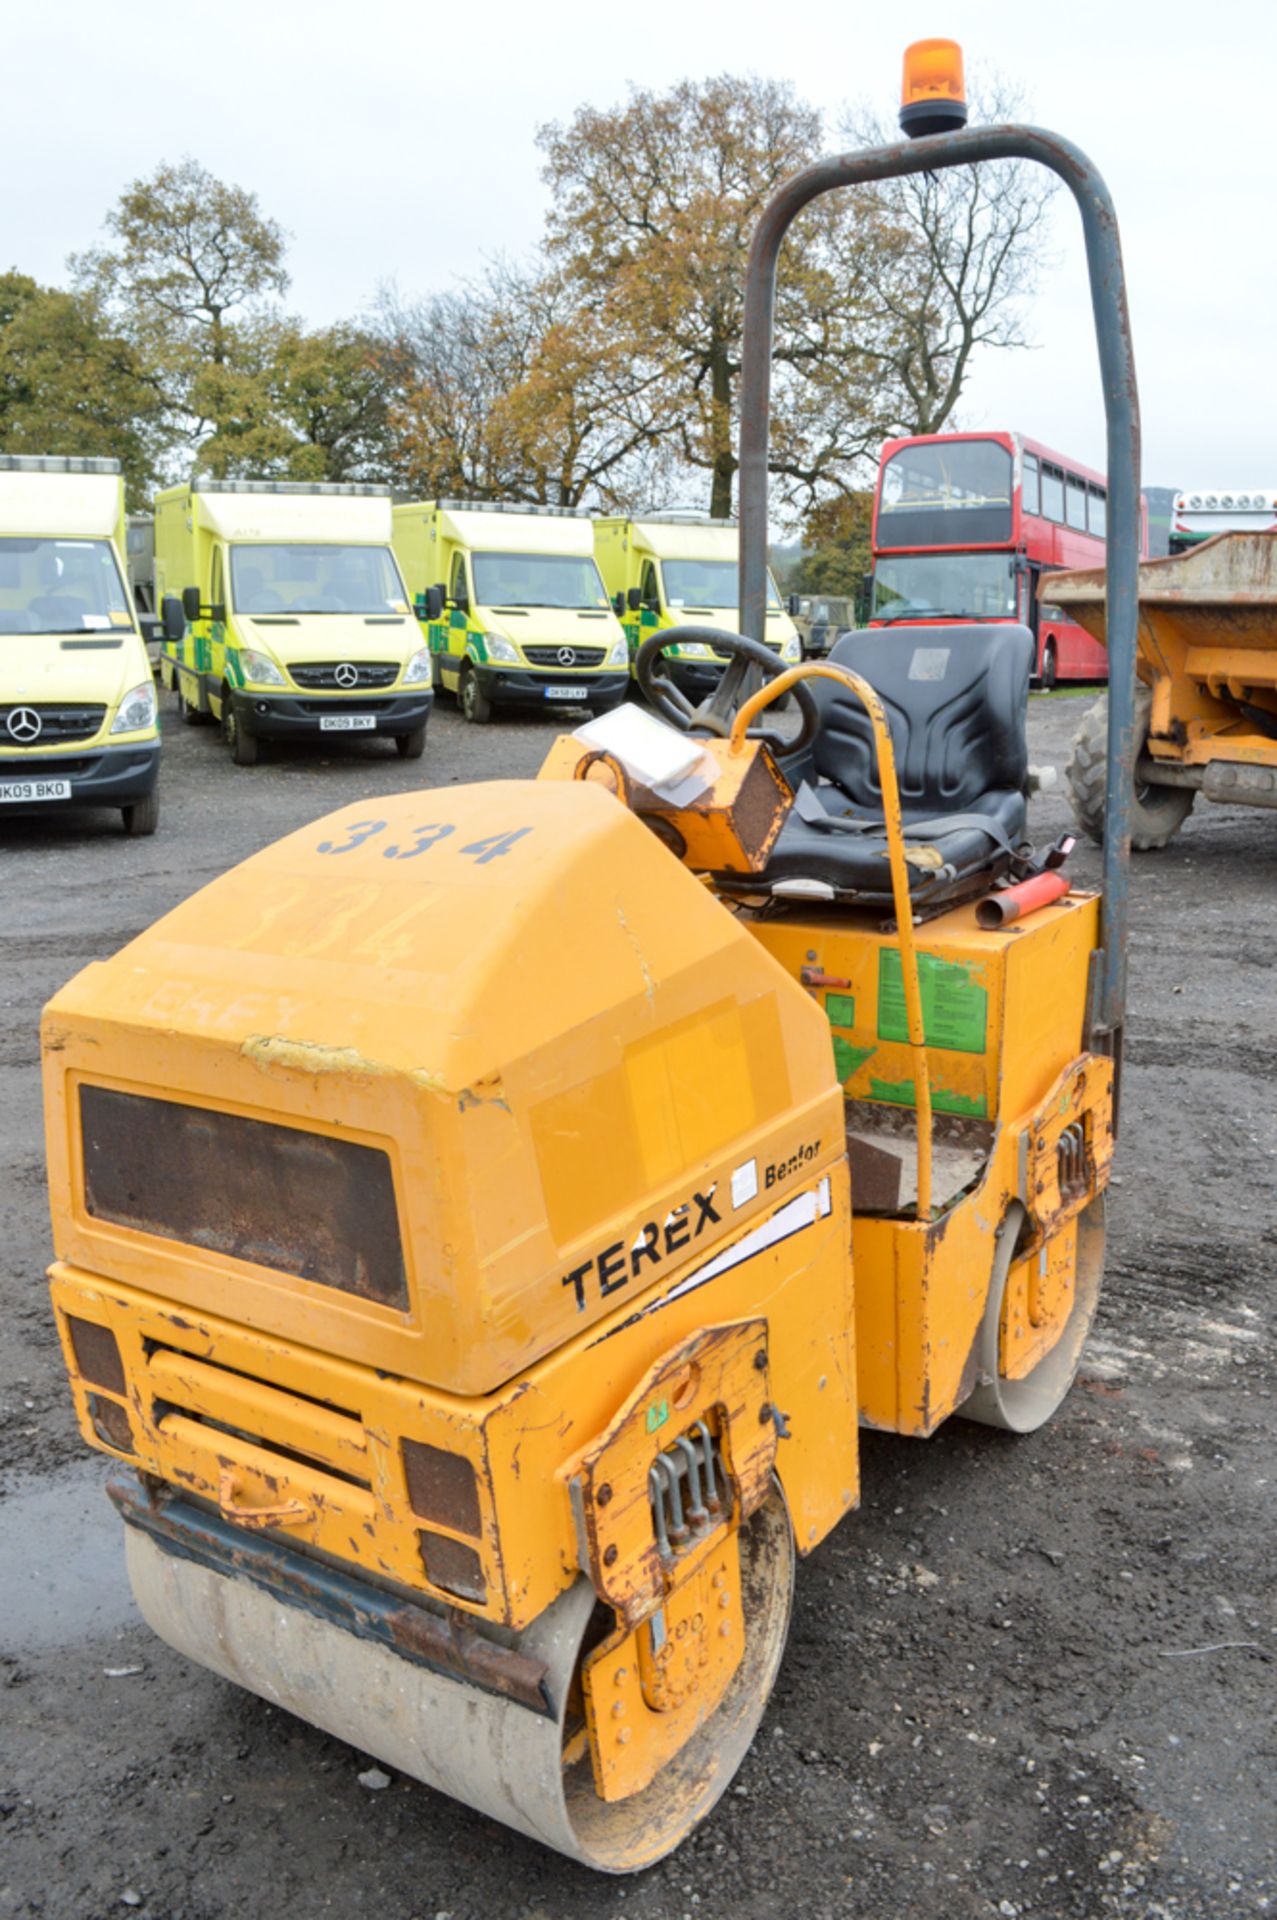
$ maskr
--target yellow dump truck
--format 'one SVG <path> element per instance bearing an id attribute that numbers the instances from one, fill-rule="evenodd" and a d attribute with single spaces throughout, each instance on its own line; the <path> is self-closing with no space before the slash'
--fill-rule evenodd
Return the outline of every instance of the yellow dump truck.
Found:
<path id="1" fill-rule="evenodd" d="M 485 724 L 496 707 L 549 708 L 568 705 L 603 712 L 623 701 L 628 691 L 628 651 L 595 564 L 590 516 L 567 509 L 520 507 L 461 501 L 404 504 L 394 509 L 394 542 L 434 659 L 435 686 L 456 695 L 466 720 Z"/>
<path id="2" fill-rule="evenodd" d="M 923 1438 L 956 1413 L 1021 1432 L 1042 1425 L 1068 1391 L 1100 1288 L 1125 976 L 1124 748 L 1133 696 L 1139 428 L 1114 212 L 1095 169 L 1064 141 L 1029 128 L 937 133 L 961 101 L 923 75 L 909 97 L 920 144 L 820 162 L 785 186 L 762 216 L 749 268 L 741 440 L 744 635 L 723 633 L 725 734 L 680 731 L 631 704 L 554 743 L 540 776 L 361 801 L 309 825 L 222 876 L 55 997 L 43 1021 L 55 1309 L 82 1434 L 115 1459 L 132 1589 L 154 1629 L 191 1658 L 547 1845 L 607 1872 L 633 1871 L 666 1854 L 715 1805 L 749 1746 L 783 1655 L 795 1566 L 857 1505 L 859 1424 Z M 981 163 L 1014 153 L 1062 172 L 1085 220 L 1109 429 L 1112 818 L 1103 902 L 1026 844 L 1028 629 L 971 623 L 845 636 L 826 663 L 782 669 L 765 632 L 770 315 L 778 252 L 790 219 L 816 194 L 909 170 Z M 770 738 L 765 708 L 792 692 L 799 731 Z M 639 652 L 649 689 L 666 669 L 660 631 Z"/>
<path id="3" fill-rule="evenodd" d="M 1176 556 L 1145 561 L 1139 569 L 1139 691 L 1131 822 L 1134 847 L 1142 851 L 1166 846 L 1187 817 L 1197 797 L 1230 804 L 1277 808 L 1277 532 L 1231 532 L 1214 536 Z M 1106 698 L 1088 710 L 1077 734 L 1067 772 L 1070 797 L 1079 826 L 1097 843 L 1104 839 Z M 1054 574 L 1049 579 L 1049 596 L 1101 642 L 1106 638 L 1106 595 L 1102 569 Z"/>
<path id="4" fill-rule="evenodd" d="M 595 519 L 595 549 L 599 568 L 625 630 L 632 664 L 643 642 L 657 632 L 688 623 L 734 633 L 738 615 L 739 530 L 735 522 L 690 514 L 657 515 L 641 517 L 606 516 Z M 711 691 L 720 678 L 728 657 L 715 648 L 712 633 L 673 644 L 667 651 L 668 677 L 687 698 L 696 699 Z M 767 578 L 766 642 L 786 665 L 802 658 L 798 629 L 782 604 L 769 571 Z"/>
<path id="5" fill-rule="evenodd" d="M 124 497 L 119 465 L 114 460 L 0 455 L 0 809 L 82 805 L 118 807 L 129 835 L 151 834 L 159 819 L 158 771 L 160 752 L 154 684 L 124 569 Z"/>
<path id="6" fill-rule="evenodd" d="M 432 698 L 431 667 L 391 546 L 391 501 L 388 488 L 351 484 L 203 481 L 166 490 L 155 501 L 155 588 L 165 637 L 159 671 L 185 722 L 218 722 L 236 765 L 255 765 L 263 739 L 322 739 L 353 732 L 392 739 L 401 758 L 416 759 L 423 753 Z"/>

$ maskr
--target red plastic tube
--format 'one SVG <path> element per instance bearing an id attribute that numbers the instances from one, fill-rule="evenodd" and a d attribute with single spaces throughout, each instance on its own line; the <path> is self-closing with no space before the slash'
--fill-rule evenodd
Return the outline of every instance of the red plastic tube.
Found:
<path id="1" fill-rule="evenodd" d="M 1071 881 L 1058 869 L 1045 872 L 1010 888 L 991 894 L 976 906 L 977 924 L 983 928 L 992 929 L 1009 923 L 1061 898 L 1070 891 Z"/>

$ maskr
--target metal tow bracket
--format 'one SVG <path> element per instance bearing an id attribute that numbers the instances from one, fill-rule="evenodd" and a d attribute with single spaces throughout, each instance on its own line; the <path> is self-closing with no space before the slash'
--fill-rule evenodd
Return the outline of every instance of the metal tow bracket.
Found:
<path id="1" fill-rule="evenodd" d="M 663 1561 L 671 1561 L 692 1542 L 701 1538 L 721 1519 L 730 1502 L 726 1473 L 718 1446 L 705 1421 L 701 1419 L 656 1458 L 649 1471 L 648 1486 L 658 1550 Z"/>
<path id="2" fill-rule="evenodd" d="M 1078 1120 L 1067 1125 L 1060 1134 L 1057 1147 L 1058 1161 L 1058 1181 L 1061 1198 L 1065 1200 L 1075 1199 L 1087 1191 L 1087 1165 L 1084 1122 Z"/>

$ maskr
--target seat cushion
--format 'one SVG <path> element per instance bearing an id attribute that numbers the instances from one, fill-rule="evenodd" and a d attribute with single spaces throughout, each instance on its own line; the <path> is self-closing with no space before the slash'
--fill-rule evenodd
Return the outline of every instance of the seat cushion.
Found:
<path id="1" fill-rule="evenodd" d="M 1008 869 L 1012 849 L 1023 842 L 1026 816 L 1027 701 L 1034 642 L 1028 628 L 1011 624 L 956 623 L 863 630 L 841 636 L 828 658 L 861 675 L 879 694 L 890 724 L 904 821 L 911 850 L 934 849 L 926 863 L 910 862 L 910 895 L 920 903 L 968 896 Z M 875 903 L 890 901 L 891 887 L 875 742 L 867 713 L 852 690 L 824 679 L 810 684 L 820 710 L 820 729 L 808 750 L 780 761 L 796 792 L 806 782 L 815 798 L 815 824 L 795 806 L 756 885 L 786 890 L 802 882 Z M 863 823 L 866 831 L 850 833 L 820 822 L 822 814 Z"/>
<path id="2" fill-rule="evenodd" d="M 760 882 L 769 890 L 781 881 L 816 881 L 840 895 L 853 895 L 871 902 L 889 902 L 892 893 L 887 841 L 880 814 L 871 816 L 847 807 L 835 789 L 821 785 L 814 790 L 828 813 L 865 821 L 871 830 L 855 834 L 814 826 L 793 809 L 786 820 Z M 952 830 L 937 831 L 929 824 L 925 833 L 907 838 L 909 851 L 934 848 L 940 859 L 935 865 L 908 864 L 911 896 L 917 901 L 945 900 L 968 890 L 975 874 L 983 880 L 1005 871 L 1009 861 L 1004 842 L 1016 845 L 1024 838 L 1026 803 L 1022 791 L 1003 789 L 979 796 L 981 804 L 953 816 L 961 823 L 980 813 L 1002 830 L 997 840 L 973 825 L 959 824 Z M 926 809 L 904 809 L 906 830 L 916 823 L 933 822 L 939 817 Z"/>

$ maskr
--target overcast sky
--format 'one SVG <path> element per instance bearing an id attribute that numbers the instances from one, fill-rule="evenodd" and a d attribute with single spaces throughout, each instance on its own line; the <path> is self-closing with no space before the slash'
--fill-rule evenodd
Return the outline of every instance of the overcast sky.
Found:
<path id="1" fill-rule="evenodd" d="M 94 244 L 105 210 L 128 181 L 186 153 L 253 192 L 290 234 L 291 307 L 314 324 L 358 313 L 388 278 L 409 295 L 444 287 L 494 253 L 521 253 L 538 238 L 545 201 L 534 137 L 539 124 L 623 100 L 628 82 L 656 88 L 726 70 L 784 77 L 827 114 L 832 133 L 845 102 L 863 96 L 894 111 L 905 43 L 942 32 L 1026 88 L 1036 121 L 1080 143 L 1107 178 L 1120 214 L 1130 288 L 1144 426 L 1144 476 L 1147 484 L 1277 486 L 1271 339 L 1277 287 L 1273 234 L 1274 120 L 1269 98 L 1277 49 L 1277 8 L 1247 0 L 1188 5 L 1185 0 L 1057 0 L 1053 6 L 889 3 L 649 0 L 629 7 L 572 0 L 477 0 L 467 8 L 405 0 L 235 0 L 175 10 L 61 0 L 55 9 L 16 6 L 6 20 L 0 174 L 8 184 L 1 261 L 48 281 L 64 280 L 66 254 Z M 1033 352 L 985 353 L 963 397 L 961 425 L 1017 426 L 1087 463 L 1103 466 L 1103 425 L 1076 213 L 1057 200 L 1052 264 L 1030 316 Z"/>

